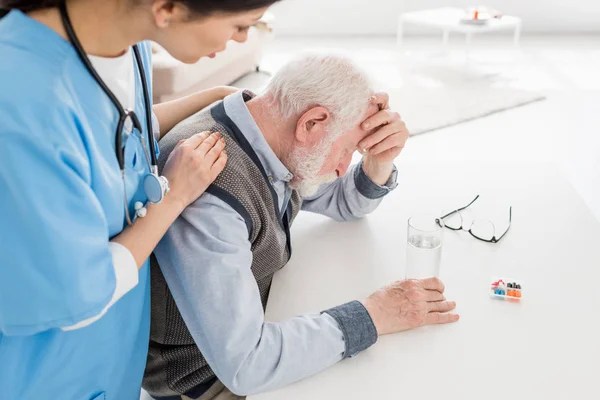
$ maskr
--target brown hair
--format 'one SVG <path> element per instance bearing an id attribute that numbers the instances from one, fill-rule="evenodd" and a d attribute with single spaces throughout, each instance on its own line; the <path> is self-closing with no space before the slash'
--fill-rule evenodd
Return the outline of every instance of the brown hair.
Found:
<path id="1" fill-rule="evenodd" d="M 249 11 L 269 6 L 280 0 L 174 0 L 173 3 L 177 2 L 185 5 L 194 13 L 205 15 L 217 12 L 232 12 L 230 13 Z M 0 0 L 0 9 L 8 10 L 13 9 L 18 9 L 24 12 L 28 12 L 38 9 L 56 7 L 66 0 Z"/>

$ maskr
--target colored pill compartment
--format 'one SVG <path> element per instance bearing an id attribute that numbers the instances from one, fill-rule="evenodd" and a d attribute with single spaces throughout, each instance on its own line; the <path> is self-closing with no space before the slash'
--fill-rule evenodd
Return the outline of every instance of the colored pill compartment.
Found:
<path id="1" fill-rule="evenodd" d="M 521 280 L 518 280 L 500 277 L 492 277 L 491 282 L 489 288 L 489 295 L 493 298 L 504 300 L 521 300 L 522 296 L 523 284 Z"/>

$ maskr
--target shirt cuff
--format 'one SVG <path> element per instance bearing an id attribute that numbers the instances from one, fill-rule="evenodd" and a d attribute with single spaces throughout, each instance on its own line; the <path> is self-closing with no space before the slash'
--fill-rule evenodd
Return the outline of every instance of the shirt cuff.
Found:
<path id="1" fill-rule="evenodd" d="M 354 357 L 355 355 L 371 346 L 376 342 L 378 337 L 376 328 L 366 308 L 358 301 L 354 301 L 323 311 L 335 319 L 343 333 L 345 341 L 345 347 L 344 358 Z"/>
<path id="2" fill-rule="evenodd" d="M 130 251 L 124 246 L 115 242 L 109 242 L 109 248 L 112 258 L 116 284 L 114 292 L 110 301 L 99 314 L 68 327 L 60 328 L 64 331 L 70 331 L 80 329 L 90 325 L 100 319 L 108 310 L 112 306 L 127 293 L 137 285 L 139 280 L 139 274 L 136 261 Z"/>
<path id="3" fill-rule="evenodd" d="M 361 161 L 354 170 L 355 185 L 360 194 L 369 199 L 373 199 L 374 200 L 383 197 L 393 190 L 398 186 L 397 181 L 397 176 L 398 172 L 395 164 L 388 180 L 384 186 L 379 185 L 371 180 L 371 178 L 363 171 L 363 162 Z"/>

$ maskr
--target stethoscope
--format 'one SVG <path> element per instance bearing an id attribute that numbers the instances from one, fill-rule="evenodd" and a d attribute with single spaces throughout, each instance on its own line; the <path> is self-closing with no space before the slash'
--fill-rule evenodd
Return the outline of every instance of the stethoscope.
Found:
<path id="1" fill-rule="evenodd" d="M 85 67 L 114 105 L 119 113 L 119 120 L 116 133 L 116 155 L 120 168 L 124 191 L 124 205 L 126 218 L 129 225 L 133 223 L 129 213 L 126 189 L 125 172 L 125 149 L 123 145 L 123 134 L 127 137 L 137 129 L 150 172 L 143 177 L 143 188 L 148 200 L 152 203 L 159 204 L 169 192 L 169 181 L 163 176 L 159 176 L 157 159 L 154 139 L 150 133 L 152 129 L 152 112 L 150 104 L 148 88 L 145 73 L 138 46 L 132 45 L 138 71 L 140 75 L 143 90 L 148 138 L 150 149 L 150 156 L 148 153 L 141 124 L 135 112 L 130 109 L 124 109 L 117 98 L 101 78 L 91 63 L 76 35 L 66 9 L 66 2 L 62 1 L 59 6 L 63 25 L 70 41 Z M 142 203 L 136 202 L 135 207 L 137 217 L 145 217 L 146 210 Z M 126 127 L 126 121 L 130 121 L 132 128 Z"/>

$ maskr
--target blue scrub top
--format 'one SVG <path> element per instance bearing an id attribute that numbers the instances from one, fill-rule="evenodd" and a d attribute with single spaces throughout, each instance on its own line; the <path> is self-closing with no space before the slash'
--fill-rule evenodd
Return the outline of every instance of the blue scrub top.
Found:
<path id="1" fill-rule="evenodd" d="M 149 331 L 149 268 L 147 262 L 139 272 L 139 284 L 111 307 L 104 316 L 87 327 L 72 331 L 60 330 L 100 313 L 111 299 L 115 288 L 115 278 L 108 240 L 120 233 L 125 225 L 122 181 L 115 153 L 115 132 L 118 119 L 117 111 L 83 66 L 71 45 L 52 30 L 14 10 L 0 21 L 0 399 L 58 399 L 62 400 L 103 399 L 138 400 L 147 354 Z M 132 216 L 134 201 L 147 201 L 138 182 L 149 169 L 140 142 L 131 135 L 126 148 L 127 192 Z M 146 129 L 141 84 L 136 75 L 136 112 Z M 151 52 L 148 42 L 140 45 L 148 82 L 151 82 Z"/>

